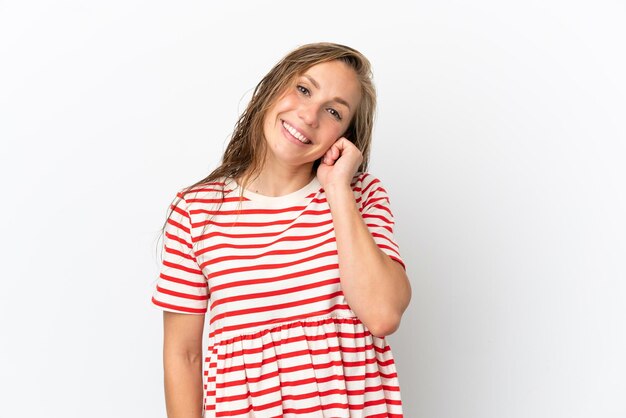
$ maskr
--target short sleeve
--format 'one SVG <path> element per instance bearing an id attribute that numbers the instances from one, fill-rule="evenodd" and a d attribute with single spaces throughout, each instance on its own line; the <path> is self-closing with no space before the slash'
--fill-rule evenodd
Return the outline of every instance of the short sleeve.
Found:
<path id="1" fill-rule="evenodd" d="M 191 220 L 183 194 L 179 192 L 175 201 L 171 205 L 172 211 L 166 223 L 163 241 L 163 256 L 158 279 L 152 297 L 152 302 L 154 306 L 162 310 L 181 313 L 194 314 L 205 314 L 207 310 L 209 296 L 207 279 L 204 275 L 193 251 L 193 242 L 191 234 L 192 228 Z"/>
<path id="2" fill-rule="evenodd" d="M 401 264 L 406 272 L 406 266 L 400 254 L 399 246 L 395 240 L 393 228 L 395 223 L 388 194 L 386 190 L 379 179 L 368 173 L 364 173 L 361 179 L 361 215 L 378 247 L 391 258 Z"/>

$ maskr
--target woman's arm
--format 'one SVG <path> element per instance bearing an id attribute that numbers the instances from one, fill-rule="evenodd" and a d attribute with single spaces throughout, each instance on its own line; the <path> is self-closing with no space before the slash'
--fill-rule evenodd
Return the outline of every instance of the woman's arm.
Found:
<path id="1" fill-rule="evenodd" d="M 352 191 L 349 185 L 329 185 L 325 191 L 332 215 L 338 254 L 341 285 L 345 298 L 353 311 L 373 335 L 381 337 L 394 333 L 399 326 L 402 315 L 409 303 L 411 296 L 411 288 L 409 280 L 401 264 L 391 258 L 379 248 L 360 214 Z"/>
<path id="2" fill-rule="evenodd" d="M 202 418 L 203 385 L 202 378 L 202 369 L 203 353 L 202 340 L 205 315 L 186 314 L 163 311 L 164 334 L 163 357 L 165 397 L 168 418 Z"/>

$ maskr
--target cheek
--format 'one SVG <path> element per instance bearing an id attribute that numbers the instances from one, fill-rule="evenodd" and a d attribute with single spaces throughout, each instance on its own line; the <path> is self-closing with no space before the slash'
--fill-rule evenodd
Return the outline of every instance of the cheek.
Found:
<path id="1" fill-rule="evenodd" d="M 299 104 L 299 99 L 297 95 L 295 94 L 290 94 L 284 99 L 285 107 L 289 109 L 293 109 L 297 107 Z"/>
<path id="2" fill-rule="evenodd" d="M 273 109 L 275 113 L 279 113 L 290 109 L 294 107 L 298 102 L 298 97 L 294 94 L 290 93 L 281 97 L 277 102 Z"/>
<path id="3" fill-rule="evenodd" d="M 324 133 L 324 135 L 319 137 L 321 139 L 319 152 L 321 156 L 340 138 L 341 132 L 335 129 L 334 130 L 330 130 Z"/>
<path id="4" fill-rule="evenodd" d="M 344 128 L 344 127 L 337 124 L 332 124 L 329 128 L 326 135 L 331 145 L 340 138 L 342 137 L 345 132 L 347 128 Z"/>

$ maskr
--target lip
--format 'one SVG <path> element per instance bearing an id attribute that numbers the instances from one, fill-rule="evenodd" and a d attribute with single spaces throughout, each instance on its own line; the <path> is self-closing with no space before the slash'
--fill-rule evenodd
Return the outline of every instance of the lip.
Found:
<path id="1" fill-rule="evenodd" d="M 304 134 L 292 124 L 284 120 L 280 119 L 280 125 L 281 131 L 288 137 L 286 138 L 292 141 L 292 142 L 296 142 L 300 144 L 301 145 L 311 145 L 314 143 L 313 142 L 308 136 Z M 304 136 L 312 142 L 306 144 L 294 137 L 286 129 L 283 124 L 284 122 L 287 123 L 299 132 Z"/>

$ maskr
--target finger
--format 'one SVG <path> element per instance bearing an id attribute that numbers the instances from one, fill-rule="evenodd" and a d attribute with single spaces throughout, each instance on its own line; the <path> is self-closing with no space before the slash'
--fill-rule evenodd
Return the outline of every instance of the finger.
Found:
<path id="1" fill-rule="evenodd" d="M 342 151 L 347 149 L 352 145 L 353 145 L 348 139 L 344 137 L 340 137 L 333 145 L 339 150 Z"/>
<path id="2" fill-rule="evenodd" d="M 342 149 L 344 149 L 352 143 L 345 137 L 340 137 L 335 143 L 341 146 Z"/>
<path id="3" fill-rule="evenodd" d="M 341 153 L 341 149 L 339 146 L 335 145 L 334 144 L 331 148 L 331 152 L 333 157 L 335 160 L 339 158 Z"/>

